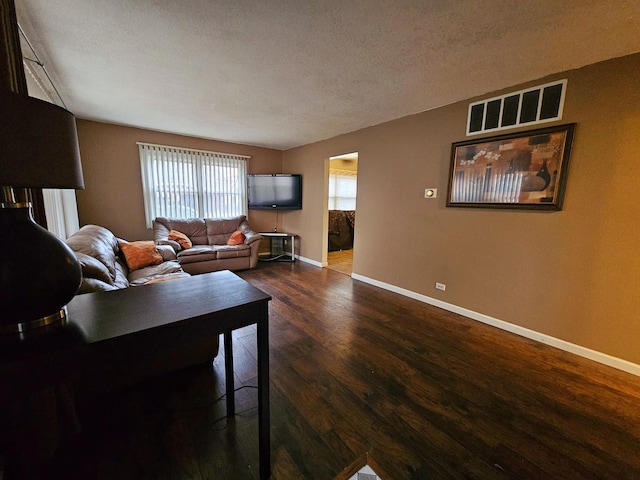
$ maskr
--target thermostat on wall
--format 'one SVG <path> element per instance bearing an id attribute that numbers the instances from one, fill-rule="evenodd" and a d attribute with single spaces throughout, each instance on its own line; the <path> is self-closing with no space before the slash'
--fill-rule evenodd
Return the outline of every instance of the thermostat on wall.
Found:
<path id="1" fill-rule="evenodd" d="M 424 197 L 428 199 L 435 198 L 437 197 L 437 189 L 435 188 L 429 188 L 425 189 Z"/>

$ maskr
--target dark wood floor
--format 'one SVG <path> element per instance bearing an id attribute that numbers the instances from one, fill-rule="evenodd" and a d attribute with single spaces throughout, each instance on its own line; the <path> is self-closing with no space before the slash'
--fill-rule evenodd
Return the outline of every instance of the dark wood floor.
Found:
<path id="1" fill-rule="evenodd" d="M 271 422 L 273 479 L 331 479 L 367 454 L 384 473 L 383 480 L 459 478 L 519 479 L 536 478 L 595 479 L 640 479 L 640 378 L 633 376 L 351 279 L 346 275 L 297 262 L 264 264 L 240 275 L 274 297 L 270 305 Z M 248 328 L 236 334 L 234 357 L 238 387 L 238 415 L 228 422 L 224 417 L 224 401 L 215 401 L 224 391 L 222 358 L 216 358 L 213 370 L 200 365 L 109 396 L 83 408 L 84 433 L 68 444 L 49 471 L 50 478 L 119 479 L 257 479 L 257 410 L 255 356 L 255 330 Z"/>

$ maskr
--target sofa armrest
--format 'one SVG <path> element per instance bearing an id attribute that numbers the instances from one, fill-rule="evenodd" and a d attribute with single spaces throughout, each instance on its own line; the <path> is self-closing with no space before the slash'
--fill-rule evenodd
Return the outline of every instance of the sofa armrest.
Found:
<path id="1" fill-rule="evenodd" d="M 245 235 L 245 239 L 244 243 L 248 245 L 252 244 L 253 243 L 262 239 L 262 236 L 258 233 L 248 230 L 250 231 L 244 231 L 243 234 Z"/>
<path id="2" fill-rule="evenodd" d="M 180 245 L 176 242 L 168 239 L 168 237 L 171 229 L 168 225 L 164 224 L 170 220 L 163 218 L 159 218 L 153 219 L 152 226 L 154 234 L 154 240 L 157 245 L 171 245 L 174 249 L 176 253 L 181 250 Z"/>
<path id="3" fill-rule="evenodd" d="M 163 261 L 168 261 L 177 260 L 176 250 L 175 249 L 176 247 L 172 245 L 163 244 L 159 244 L 155 246 L 163 258 Z M 171 243 L 177 243 L 176 241 Z M 179 244 L 178 247 L 179 249 Z"/>
<path id="4" fill-rule="evenodd" d="M 257 233 L 250 230 L 243 232 L 245 235 L 245 244 L 249 245 L 251 250 L 250 259 L 250 268 L 255 268 L 258 262 L 259 255 L 259 251 L 261 243 L 260 241 L 263 237 L 258 233 Z"/>
<path id="5" fill-rule="evenodd" d="M 170 246 L 174 252 L 174 254 L 176 254 L 182 250 L 182 248 L 178 242 L 176 241 L 166 239 L 164 240 L 156 240 L 156 243 L 157 247 L 166 246 Z"/>

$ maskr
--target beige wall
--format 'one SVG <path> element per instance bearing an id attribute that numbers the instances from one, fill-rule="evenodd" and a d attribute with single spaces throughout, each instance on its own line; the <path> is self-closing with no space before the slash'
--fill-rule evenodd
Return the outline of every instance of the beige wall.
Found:
<path id="1" fill-rule="evenodd" d="M 249 173 L 280 173 L 282 168 L 282 151 L 276 150 L 183 136 L 141 129 L 83 120 L 78 120 L 78 132 L 85 183 L 85 190 L 77 192 L 80 225 L 95 224 L 107 227 L 117 235 L 128 240 L 153 239 L 152 231 L 146 228 L 145 222 L 139 158 L 137 142 L 142 142 L 252 156 L 249 162 Z M 253 229 L 260 231 L 272 231 L 276 221 L 276 213 L 250 210 L 248 218 Z"/>
<path id="2" fill-rule="evenodd" d="M 536 212 L 445 207 L 451 143 L 465 139 L 465 125 L 469 100 L 284 152 L 283 171 L 304 174 L 303 210 L 284 214 L 284 228 L 301 236 L 300 255 L 320 263 L 323 258 L 327 163 L 329 157 L 359 151 L 357 212 L 354 263 L 355 273 L 639 364 L 640 360 L 640 220 L 640 162 L 637 149 L 640 142 L 640 54 L 606 62 L 507 89 L 498 94 L 562 78 L 569 79 L 562 123 L 577 122 L 563 212 Z M 434 201 L 422 198 L 425 187 L 437 187 L 440 195 Z M 435 281 L 448 285 L 445 293 L 434 288 Z"/>

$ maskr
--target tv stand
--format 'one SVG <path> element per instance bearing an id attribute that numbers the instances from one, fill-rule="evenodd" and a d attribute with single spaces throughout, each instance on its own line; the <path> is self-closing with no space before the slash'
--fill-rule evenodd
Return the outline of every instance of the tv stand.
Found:
<path id="1" fill-rule="evenodd" d="M 280 232 L 259 232 L 262 236 L 269 239 L 269 254 L 260 254 L 259 259 L 261 261 L 295 262 L 295 242 L 296 234 Z"/>

